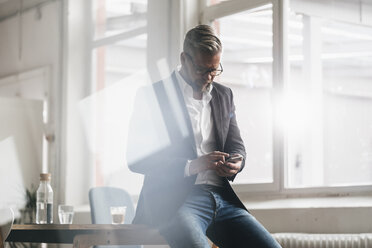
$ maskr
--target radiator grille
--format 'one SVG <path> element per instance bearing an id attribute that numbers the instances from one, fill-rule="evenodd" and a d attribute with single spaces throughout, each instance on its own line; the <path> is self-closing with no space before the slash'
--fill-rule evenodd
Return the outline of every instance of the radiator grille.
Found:
<path id="1" fill-rule="evenodd" d="M 283 248 L 372 248 L 372 233 L 364 234 L 313 234 L 291 233 L 277 233 L 273 234 L 274 238 L 281 244 Z"/>

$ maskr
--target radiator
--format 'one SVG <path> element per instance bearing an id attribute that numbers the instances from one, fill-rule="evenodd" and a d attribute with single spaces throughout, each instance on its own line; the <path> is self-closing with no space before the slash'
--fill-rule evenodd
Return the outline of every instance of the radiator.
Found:
<path id="1" fill-rule="evenodd" d="M 360 234 L 316 234 L 294 233 L 277 233 L 273 234 L 274 238 L 280 243 L 283 248 L 372 248 L 372 233 Z"/>

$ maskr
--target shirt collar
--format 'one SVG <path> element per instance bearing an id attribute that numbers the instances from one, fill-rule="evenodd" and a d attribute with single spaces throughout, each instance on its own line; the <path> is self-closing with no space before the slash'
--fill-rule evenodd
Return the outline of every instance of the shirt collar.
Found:
<path id="1" fill-rule="evenodd" d="M 186 82 L 180 73 L 179 70 L 175 70 L 175 73 L 180 87 L 183 93 L 184 97 L 191 98 L 193 98 L 193 90 L 191 86 Z M 211 84 L 208 91 L 207 92 L 203 92 L 203 96 L 202 100 L 207 102 L 208 104 L 212 97 L 211 92 L 213 88 L 213 84 Z"/>

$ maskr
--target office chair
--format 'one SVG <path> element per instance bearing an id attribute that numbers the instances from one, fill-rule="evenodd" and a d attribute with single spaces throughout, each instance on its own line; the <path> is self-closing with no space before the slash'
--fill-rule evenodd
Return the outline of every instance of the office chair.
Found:
<path id="1" fill-rule="evenodd" d="M 134 205 L 130 195 L 123 189 L 111 187 L 97 187 L 90 189 L 89 193 L 89 197 L 91 212 L 91 216 L 92 224 L 111 224 L 112 220 L 110 211 L 110 207 L 119 206 L 127 206 L 124 224 L 130 224 L 134 218 L 135 212 Z M 142 246 L 135 245 L 137 246 L 99 246 L 99 248 L 136 248 L 142 248 Z"/>
<path id="2" fill-rule="evenodd" d="M 12 209 L 11 208 L 7 208 L 7 209 L 0 210 L 2 212 L 1 216 L 5 216 L 5 220 L 0 220 L 0 248 L 4 248 L 5 245 L 4 244 L 11 230 L 14 220 L 14 213 Z"/>

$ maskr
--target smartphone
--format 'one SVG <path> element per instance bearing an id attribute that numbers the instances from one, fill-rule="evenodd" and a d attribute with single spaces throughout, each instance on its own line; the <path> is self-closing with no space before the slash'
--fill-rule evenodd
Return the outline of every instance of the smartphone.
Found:
<path id="1" fill-rule="evenodd" d="M 234 154 L 232 155 L 228 157 L 227 156 L 226 162 L 230 162 L 234 163 L 242 160 L 243 158 L 243 156 L 239 154 Z"/>

